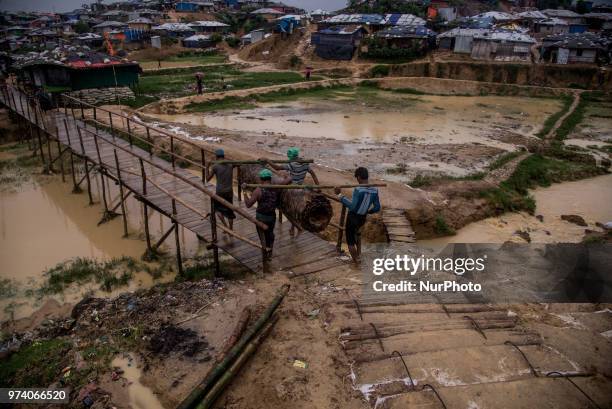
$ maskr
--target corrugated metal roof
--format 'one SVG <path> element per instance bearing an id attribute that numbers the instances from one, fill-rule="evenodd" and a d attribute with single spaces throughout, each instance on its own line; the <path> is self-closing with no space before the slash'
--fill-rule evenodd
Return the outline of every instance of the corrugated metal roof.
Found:
<path id="1" fill-rule="evenodd" d="M 250 14 L 277 14 L 279 15 L 284 14 L 284 13 L 272 8 L 261 8 L 251 12 Z"/>
<path id="2" fill-rule="evenodd" d="M 229 27 L 229 25 L 216 21 L 197 21 L 187 24 L 192 27 Z"/>
<path id="3" fill-rule="evenodd" d="M 497 41 L 506 41 L 528 43 L 536 43 L 536 40 L 532 37 L 526 34 L 521 33 L 513 31 L 487 31 L 489 32 L 480 33 L 475 35 L 474 39 L 486 40 Z"/>
<path id="4" fill-rule="evenodd" d="M 565 10 L 559 9 L 561 10 L 553 9 L 548 9 L 541 11 L 545 14 L 550 17 L 557 17 L 574 18 L 578 18 L 582 16 L 570 10 Z"/>
<path id="5" fill-rule="evenodd" d="M 527 11 L 519 13 L 516 15 L 518 16 L 525 19 L 545 19 L 549 17 L 547 16 L 540 11 L 538 10 L 533 10 L 531 11 Z"/>
<path id="6" fill-rule="evenodd" d="M 450 38 L 460 36 L 470 36 L 472 37 L 480 33 L 489 32 L 489 29 L 475 28 L 455 28 L 453 29 L 438 35 L 439 38 Z"/>
<path id="7" fill-rule="evenodd" d="M 152 30 L 157 30 L 176 31 L 193 31 L 193 30 L 188 24 L 182 23 L 165 23 L 158 26 L 153 27 Z"/>
<path id="8" fill-rule="evenodd" d="M 397 26 L 389 27 L 374 34 L 376 37 L 385 38 L 424 38 L 434 36 L 437 34 L 435 32 L 422 25 L 418 26 Z"/>
<path id="9" fill-rule="evenodd" d="M 384 18 L 381 14 L 340 14 L 329 18 L 322 21 L 325 23 L 334 24 L 381 24 Z"/>
<path id="10" fill-rule="evenodd" d="M 386 25 L 403 26 L 417 26 L 426 24 L 425 20 L 421 18 L 411 14 L 386 14 L 383 19 L 382 24 Z"/>
<path id="11" fill-rule="evenodd" d="M 495 21 L 506 21 L 515 19 L 516 17 L 508 13 L 495 11 L 491 11 L 479 14 L 478 14 L 469 18 L 474 19 L 490 18 L 494 20 Z"/>

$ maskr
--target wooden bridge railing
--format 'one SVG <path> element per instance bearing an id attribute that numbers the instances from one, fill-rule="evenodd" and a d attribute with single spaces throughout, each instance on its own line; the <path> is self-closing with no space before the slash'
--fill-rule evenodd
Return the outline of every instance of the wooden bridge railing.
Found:
<path id="1" fill-rule="evenodd" d="M 178 236 L 178 223 L 176 209 L 177 202 L 204 219 L 208 218 L 211 226 L 211 244 L 213 248 L 215 265 L 217 272 L 219 267 L 217 236 L 217 228 L 245 243 L 261 250 L 265 265 L 267 248 L 221 225 L 216 224 L 215 203 L 219 203 L 233 210 L 258 228 L 265 230 L 267 226 L 254 218 L 249 212 L 226 201 L 205 186 L 205 175 L 206 163 L 204 151 L 211 152 L 193 142 L 130 118 L 77 100 L 81 107 L 88 106 L 95 108 L 93 122 L 94 129 L 87 126 L 88 121 L 82 108 L 80 118 L 71 109 L 70 114 L 64 105 L 64 119 L 58 123 L 56 116 L 47 115 L 36 97 L 30 96 L 16 87 L 6 85 L 1 87 L 0 97 L 5 105 L 26 120 L 32 132 L 32 124 L 36 128 L 41 157 L 44 163 L 43 144 L 40 132 L 42 130 L 47 140 L 49 167 L 67 151 L 74 155 L 84 160 L 89 192 L 89 171 L 86 166 L 89 161 L 101 169 L 102 181 L 104 175 L 118 182 L 121 194 L 121 207 L 125 198 L 123 188 L 128 188 L 147 208 L 147 196 L 146 187 L 148 182 L 167 196 L 172 201 L 172 213 L 161 212 L 172 220 L 175 229 L 177 244 L 177 260 L 179 264 L 179 271 L 182 271 L 180 250 Z M 187 184 L 198 191 L 210 197 L 210 213 L 206 214 L 192 206 L 177 195 L 165 189 L 145 174 L 144 162 L 157 169 Z M 141 174 L 134 174 L 142 178 L 142 192 L 125 184 L 121 174 L 134 173 L 130 170 L 121 168 L 117 155 L 117 149 L 126 152 L 140 163 Z M 154 160 L 152 152 L 155 143 L 150 137 L 151 131 L 156 132 L 169 140 L 170 150 L 160 147 L 160 151 L 172 156 L 172 169 L 161 165 Z M 176 159 L 183 160 L 203 170 L 203 182 L 197 182 L 175 171 Z M 200 150 L 202 159 L 199 163 L 182 156 L 175 151 L 175 141 L 192 146 Z M 110 138 L 99 132 L 99 127 L 107 125 L 97 120 L 98 110 L 108 113 L 111 123 Z M 88 133 L 94 141 L 97 157 L 89 157 L 84 148 L 82 132 Z M 100 150 L 100 143 L 112 146 L 115 161 L 113 165 L 103 162 Z M 148 155 L 141 154 L 134 147 L 134 138 L 147 143 L 151 148 Z M 112 125 L 113 114 L 127 121 L 127 131 L 115 129 Z M 81 152 L 77 150 L 76 140 L 72 144 L 68 121 L 72 121 L 78 134 Z M 58 127 L 62 121 L 69 147 L 62 151 L 60 144 L 60 134 Z M 146 139 L 134 134 L 130 122 L 145 127 L 147 134 Z M 115 136 L 117 131 L 127 134 L 129 147 L 117 143 Z M 58 156 L 52 160 L 51 151 L 51 138 L 58 142 Z M 147 231 L 147 249 L 152 248 Z M 127 234 L 127 223 L 124 217 L 124 229 Z M 104 196 L 105 211 L 108 212 L 108 207 Z M 168 236 L 166 232 L 159 243 Z M 76 180 L 73 173 L 73 180 L 77 188 Z M 62 112 L 53 110 L 54 115 Z"/>

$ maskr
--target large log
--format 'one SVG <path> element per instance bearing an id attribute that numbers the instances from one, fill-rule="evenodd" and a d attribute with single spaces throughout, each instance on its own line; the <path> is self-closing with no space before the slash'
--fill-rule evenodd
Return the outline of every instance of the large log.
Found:
<path id="1" fill-rule="evenodd" d="M 329 224 L 333 215 L 333 209 L 328 199 L 324 195 L 310 190 L 305 189 L 301 190 L 280 190 L 280 208 L 284 215 L 292 222 L 305 230 L 316 233 L 325 230 Z M 249 184 L 261 183 L 258 174 L 264 168 L 260 165 L 244 165 L 240 167 L 241 182 Z M 272 182 L 275 182 L 274 177 Z"/>

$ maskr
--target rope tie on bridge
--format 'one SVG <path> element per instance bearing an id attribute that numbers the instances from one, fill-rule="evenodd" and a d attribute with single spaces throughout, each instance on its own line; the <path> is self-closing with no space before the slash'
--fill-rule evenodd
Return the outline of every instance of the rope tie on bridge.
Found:
<path id="1" fill-rule="evenodd" d="M 412 377 L 405 361 L 401 353 L 396 350 L 395 350 L 391 353 L 392 357 L 393 355 L 397 355 L 400 359 L 404 367 L 408 378 L 410 382 L 410 385 L 411 389 L 415 389 L 415 385 Z"/>
<path id="2" fill-rule="evenodd" d="M 513 347 L 520 353 L 527 364 L 528 365 L 531 372 L 535 377 L 539 377 L 539 375 L 525 354 L 516 344 L 509 340 L 504 342 L 505 345 L 510 345 Z"/>
<path id="3" fill-rule="evenodd" d="M 467 315 L 462 318 L 469 320 L 470 321 L 472 326 L 476 331 L 480 333 L 484 339 L 488 339 L 487 338 L 485 334 L 479 325 L 475 320 L 475 319 L 470 316 Z"/>
<path id="4" fill-rule="evenodd" d="M 382 340 L 378 331 L 376 327 L 373 323 L 370 322 L 369 325 L 373 328 L 375 336 L 379 343 L 380 347 L 383 352 L 385 352 L 384 346 Z"/>
<path id="5" fill-rule="evenodd" d="M 567 380 L 569 382 L 580 392 L 598 409 L 602 409 L 593 398 L 592 398 L 570 378 L 570 376 L 561 373 L 557 371 L 547 372 L 546 377 L 563 378 Z"/>

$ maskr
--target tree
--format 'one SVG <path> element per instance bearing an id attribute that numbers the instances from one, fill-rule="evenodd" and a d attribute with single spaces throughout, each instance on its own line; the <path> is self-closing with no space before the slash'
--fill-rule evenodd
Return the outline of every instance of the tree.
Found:
<path id="1" fill-rule="evenodd" d="M 75 32 L 79 34 L 81 34 L 86 33 L 90 31 L 90 28 L 88 24 L 83 21 L 79 21 L 75 24 L 74 28 Z"/>

